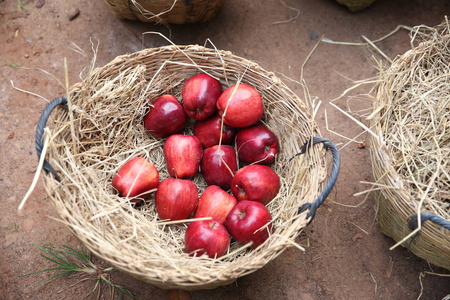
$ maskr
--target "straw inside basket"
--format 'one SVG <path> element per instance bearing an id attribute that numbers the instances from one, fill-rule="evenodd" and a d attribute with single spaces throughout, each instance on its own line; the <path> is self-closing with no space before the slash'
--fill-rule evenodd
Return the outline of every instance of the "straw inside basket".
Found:
<path id="1" fill-rule="evenodd" d="M 319 133 L 304 103 L 272 73 L 265 71 L 255 63 L 235 56 L 230 53 L 196 46 L 177 47 L 171 46 L 146 50 L 130 55 L 119 57 L 104 67 L 93 71 L 84 81 L 73 87 L 73 107 L 74 119 L 72 125 L 65 110 L 58 111 L 52 128 L 53 138 L 49 151 L 49 160 L 58 170 L 62 179 L 61 184 L 46 176 L 45 185 L 61 218 L 90 250 L 116 267 L 141 280 L 150 282 L 164 288 L 182 287 L 186 289 L 211 288 L 229 283 L 241 276 L 257 270 L 284 251 L 288 247 L 295 245 L 295 239 L 306 224 L 305 213 L 295 216 L 296 209 L 304 203 L 314 201 L 321 189 L 326 176 L 324 151 L 319 144 L 306 154 L 289 161 L 308 138 Z M 164 94 L 171 93 L 181 100 L 181 87 L 186 79 L 199 72 L 206 72 L 219 79 L 225 88 L 238 82 L 250 84 L 261 93 L 265 108 L 265 114 L 262 121 L 278 136 L 281 146 L 280 152 L 273 167 L 281 177 L 282 187 L 278 196 L 268 205 L 276 230 L 266 243 L 256 250 L 251 250 L 236 242 L 232 243 L 227 254 L 219 259 L 193 258 L 184 253 L 184 234 L 187 224 L 168 224 L 159 220 L 154 207 L 154 198 L 150 197 L 141 206 L 133 207 L 126 199 L 118 197 L 111 186 L 112 178 L 123 163 L 135 156 L 142 156 L 151 161 L 159 171 L 161 179 L 168 177 L 162 150 L 163 141 L 151 138 L 144 130 L 143 117 L 150 107 L 151 101 Z M 201 175 L 197 175 L 193 179 L 201 192 L 207 187 Z M 190 133 L 193 127 L 191 122 L 184 133 Z M 70 129 L 70 125 L 77 129 L 74 135 Z"/>

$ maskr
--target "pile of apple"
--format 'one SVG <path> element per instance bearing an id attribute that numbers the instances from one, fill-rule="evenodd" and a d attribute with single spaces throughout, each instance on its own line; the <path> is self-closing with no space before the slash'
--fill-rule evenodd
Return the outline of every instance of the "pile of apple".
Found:
<path id="1" fill-rule="evenodd" d="M 200 256 L 205 253 L 211 258 L 223 256 L 227 251 L 230 243 L 230 235 L 239 242 L 255 248 L 262 244 L 273 230 L 272 217 L 266 206 L 278 194 L 280 187 L 280 179 L 276 172 L 268 165 L 274 162 L 278 149 L 278 140 L 275 134 L 264 125 L 259 122 L 264 113 L 264 109 L 261 96 L 252 86 L 242 83 L 229 87 L 224 92 L 219 81 L 209 75 L 202 73 L 189 78 L 182 87 L 182 104 L 172 95 L 164 95 L 153 101 L 151 108 L 144 118 L 144 127 L 149 134 L 158 139 L 165 139 L 163 150 L 169 176 L 160 182 L 158 169 L 146 159 L 138 157 L 130 160 L 121 167 L 113 179 L 112 185 L 122 197 L 128 197 L 130 201 L 138 203 L 155 191 L 155 206 L 160 220 L 185 220 L 191 217 L 204 219 L 190 221 L 185 233 L 185 252 L 192 256 Z M 197 186 L 191 179 L 200 171 L 208 186 L 200 196 Z M 186 126 L 189 117 L 195 119 L 192 135 L 177 134 Z M 235 147 L 229 145 L 234 141 Z M 243 167 L 239 169 L 239 161 Z"/>

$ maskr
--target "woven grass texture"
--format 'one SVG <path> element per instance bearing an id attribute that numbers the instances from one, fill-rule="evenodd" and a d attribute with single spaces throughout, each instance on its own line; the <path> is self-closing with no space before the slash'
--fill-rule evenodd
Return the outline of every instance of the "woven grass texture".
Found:
<path id="1" fill-rule="evenodd" d="M 376 88 L 372 114 L 369 118 L 376 137 L 371 137 L 373 171 L 377 184 L 381 189 L 378 212 L 382 231 L 399 243 L 412 232 L 408 225 L 412 216 L 420 212 L 431 213 L 450 221 L 450 62 L 450 28 L 447 20 L 435 28 L 417 27 L 412 31 L 412 49 L 395 59 L 391 66 L 380 73 L 380 83 Z M 419 234 L 403 241 L 402 245 L 410 248 L 413 253 L 435 265 L 450 269 L 450 231 L 427 220 L 423 225 Z"/>
<path id="2" fill-rule="evenodd" d="M 222 6 L 223 0 L 192 0 L 188 1 L 174 0 L 103 0 L 106 4 L 113 12 L 116 16 L 122 19 L 137 20 L 145 22 L 160 23 L 181 24 L 201 22 L 205 22 L 216 16 Z"/>
<path id="3" fill-rule="evenodd" d="M 320 134 L 309 112 L 311 108 L 290 90 L 274 73 L 266 71 L 255 63 L 226 52 L 193 45 L 184 47 L 172 45 L 138 52 L 118 57 L 104 67 L 93 70 L 85 79 L 71 88 L 70 110 L 59 109 L 55 112 L 51 128 L 51 139 L 47 156 L 49 161 L 61 175 L 61 183 L 49 175 L 45 176 L 45 186 L 62 221 L 69 226 L 75 236 L 95 254 L 115 267 L 141 280 L 163 288 L 206 289 L 228 284 L 240 277 L 260 269 L 283 252 L 288 247 L 297 246 L 295 239 L 307 224 L 306 213 L 296 214 L 298 207 L 305 203 L 314 201 L 321 192 L 327 175 L 326 157 L 323 145 L 317 145 L 309 149 L 306 154 L 293 157 L 310 137 Z M 145 157 L 154 164 L 160 173 L 160 180 L 169 177 L 163 155 L 163 140 L 153 138 L 144 131 L 143 118 L 150 107 L 151 101 L 164 94 L 174 94 L 181 102 L 181 87 L 188 78 L 200 72 L 205 72 L 220 80 L 224 88 L 240 82 L 252 85 L 261 93 L 265 111 L 262 121 L 279 137 L 280 151 L 272 167 L 280 177 L 282 186 L 278 195 L 268 206 L 272 216 L 275 229 L 267 241 L 254 251 L 233 240 L 227 254 L 217 259 L 189 257 L 184 251 L 184 235 L 188 222 L 168 222 L 159 220 L 154 203 L 154 195 L 146 200 L 144 204 L 135 207 L 125 198 L 120 198 L 111 187 L 112 178 L 123 164 L 133 157 Z M 201 194 L 207 186 L 200 174 L 193 178 Z M 183 132 L 189 134 L 192 130 L 192 121 Z"/>

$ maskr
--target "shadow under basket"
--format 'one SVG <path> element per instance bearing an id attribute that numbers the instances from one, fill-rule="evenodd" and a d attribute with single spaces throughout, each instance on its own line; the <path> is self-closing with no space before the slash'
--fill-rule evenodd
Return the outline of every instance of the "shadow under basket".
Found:
<path id="1" fill-rule="evenodd" d="M 203 22 L 208 21 L 216 16 L 223 4 L 223 0 L 192 0 L 188 1 L 166 0 L 103 0 L 112 12 L 120 19 L 135 20 L 145 22 L 160 23 L 181 24 Z"/>
<path id="2" fill-rule="evenodd" d="M 167 289 L 177 288 L 186 290 L 209 289 L 229 284 L 240 277 L 258 270 L 289 247 L 297 245 L 295 241 L 302 230 L 314 217 L 316 212 L 334 186 L 339 171 L 340 157 L 333 143 L 321 137 L 305 103 L 290 90 L 274 73 L 266 71 L 254 62 L 238 57 L 229 52 L 192 45 L 188 46 L 169 46 L 144 50 L 128 55 L 120 56 L 105 66 L 91 71 L 85 79 L 71 88 L 69 99 L 56 98 L 45 108 L 38 125 L 36 139 L 39 157 L 44 145 L 48 145 L 46 154 L 44 185 L 61 220 L 90 251 L 116 268 L 142 281 Z M 220 81 L 224 89 L 239 82 L 251 85 L 262 95 L 265 112 L 261 121 L 278 136 L 280 147 L 276 160 L 271 166 L 281 178 L 281 188 L 278 196 L 267 205 L 272 215 L 274 230 L 265 243 L 253 250 L 233 240 L 227 253 L 218 259 L 188 256 L 184 251 L 184 233 L 188 223 L 174 224 L 159 220 L 155 208 L 153 195 L 135 207 L 127 198 L 120 198 L 110 184 L 121 165 L 133 157 L 144 157 L 153 163 L 159 171 L 160 180 L 169 177 L 163 157 L 163 140 L 155 139 L 147 134 L 143 125 L 143 117 L 150 108 L 151 101 L 164 94 L 173 94 L 181 103 L 181 87 L 189 77 L 204 71 Z M 192 178 L 201 193 L 207 186 L 200 173 Z M 331 169 L 327 166 L 327 149 L 333 156 Z M 192 119 L 183 133 L 190 134 L 192 130 Z"/>
<path id="3" fill-rule="evenodd" d="M 379 222 L 382 232 L 418 256 L 437 266 L 450 270 L 450 181 L 448 175 L 450 156 L 448 122 L 450 118 L 450 87 L 448 83 L 450 76 L 450 54 L 448 46 L 450 42 L 450 27 L 447 21 L 435 28 L 417 27 L 411 33 L 419 44 L 394 60 L 391 66 L 381 71 L 379 84 L 375 88 L 374 101 L 369 123 L 373 133 L 370 139 L 371 147 L 371 156 L 376 187 L 379 191 L 377 207 Z"/>
<path id="4" fill-rule="evenodd" d="M 365 9 L 371 5 L 376 1 L 374 0 L 334 0 L 337 2 L 342 5 L 346 6 L 351 12 L 357 12 L 361 11 Z"/>

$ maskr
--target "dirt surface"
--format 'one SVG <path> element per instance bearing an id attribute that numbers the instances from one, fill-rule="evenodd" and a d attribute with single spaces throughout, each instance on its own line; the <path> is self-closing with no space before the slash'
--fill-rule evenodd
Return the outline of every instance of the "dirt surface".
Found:
<path id="1" fill-rule="evenodd" d="M 70 84 L 77 83 L 84 75 L 92 57 L 92 48 L 98 47 L 96 66 L 102 66 L 117 56 L 145 48 L 169 44 L 164 38 L 146 32 L 160 32 L 177 44 L 204 44 L 209 38 L 216 47 L 255 61 L 265 68 L 298 80 L 305 60 L 304 77 L 312 95 L 322 102 L 316 118 L 324 136 L 331 139 L 341 147 L 342 168 L 336 188 L 318 212 L 316 219 L 305 229 L 298 242 L 306 247 L 306 253 L 291 248 L 257 272 L 239 279 L 231 285 L 213 290 L 190 292 L 193 299 L 415 299 L 442 299 L 450 293 L 450 277 L 433 275 L 426 272 L 450 275 L 448 271 L 431 266 L 403 248 L 389 249 L 395 242 L 380 232 L 376 219 L 374 196 L 353 196 L 369 187 L 360 181 L 371 181 L 370 148 L 361 148 L 332 132 L 337 132 L 348 137 L 356 137 L 363 130 L 327 103 L 353 85 L 352 81 L 374 77 L 377 73 L 372 56 L 382 60 L 380 54 L 369 47 L 334 45 L 321 42 L 307 61 L 309 55 L 321 36 L 338 41 L 360 42 L 363 35 L 373 40 L 385 35 L 401 24 L 411 26 L 423 24 L 433 26 L 439 24 L 450 10 L 450 2 L 446 0 L 380 0 L 363 12 L 352 14 L 332 0 L 286 0 L 250 1 L 227 0 L 218 16 L 208 23 L 169 27 L 117 19 L 100 0 L 81 0 L 77 1 L 47 0 L 41 8 L 35 7 L 38 2 L 7 0 L 0 2 L 0 157 L 1 172 L 0 181 L 2 209 L 0 220 L 0 299 L 96 299 L 94 280 L 81 281 L 79 277 L 64 277 L 37 288 L 50 274 L 39 274 L 27 277 L 21 275 L 53 266 L 32 243 L 78 246 L 77 240 L 64 225 L 53 219 L 56 215 L 40 181 L 21 214 L 17 214 L 17 208 L 31 183 L 37 166 L 37 159 L 34 147 L 34 132 L 40 114 L 48 100 L 64 94 L 64 58 L 68 61 Z M 137 299 L 167 299 L 169 292 L 139 281 L 114 270 L 112 280 L 130 290 Z M 402 30 L 377 45 L 390 59 L 405 52 L 410 46 L 407 32 Z M 360 98 L 345 98 L 337 102 L 344 110 L 349 99 L 353 109 L 368 108 L 370 103 Z M 301 90 L 297 84 L 289 81 L 289 86 L 303 98 Z M 110 294 L 104 289 L 102 297 L 106 299 Z M 368 136 L 364 134 L 357 139 L 364 141 Z"/>

